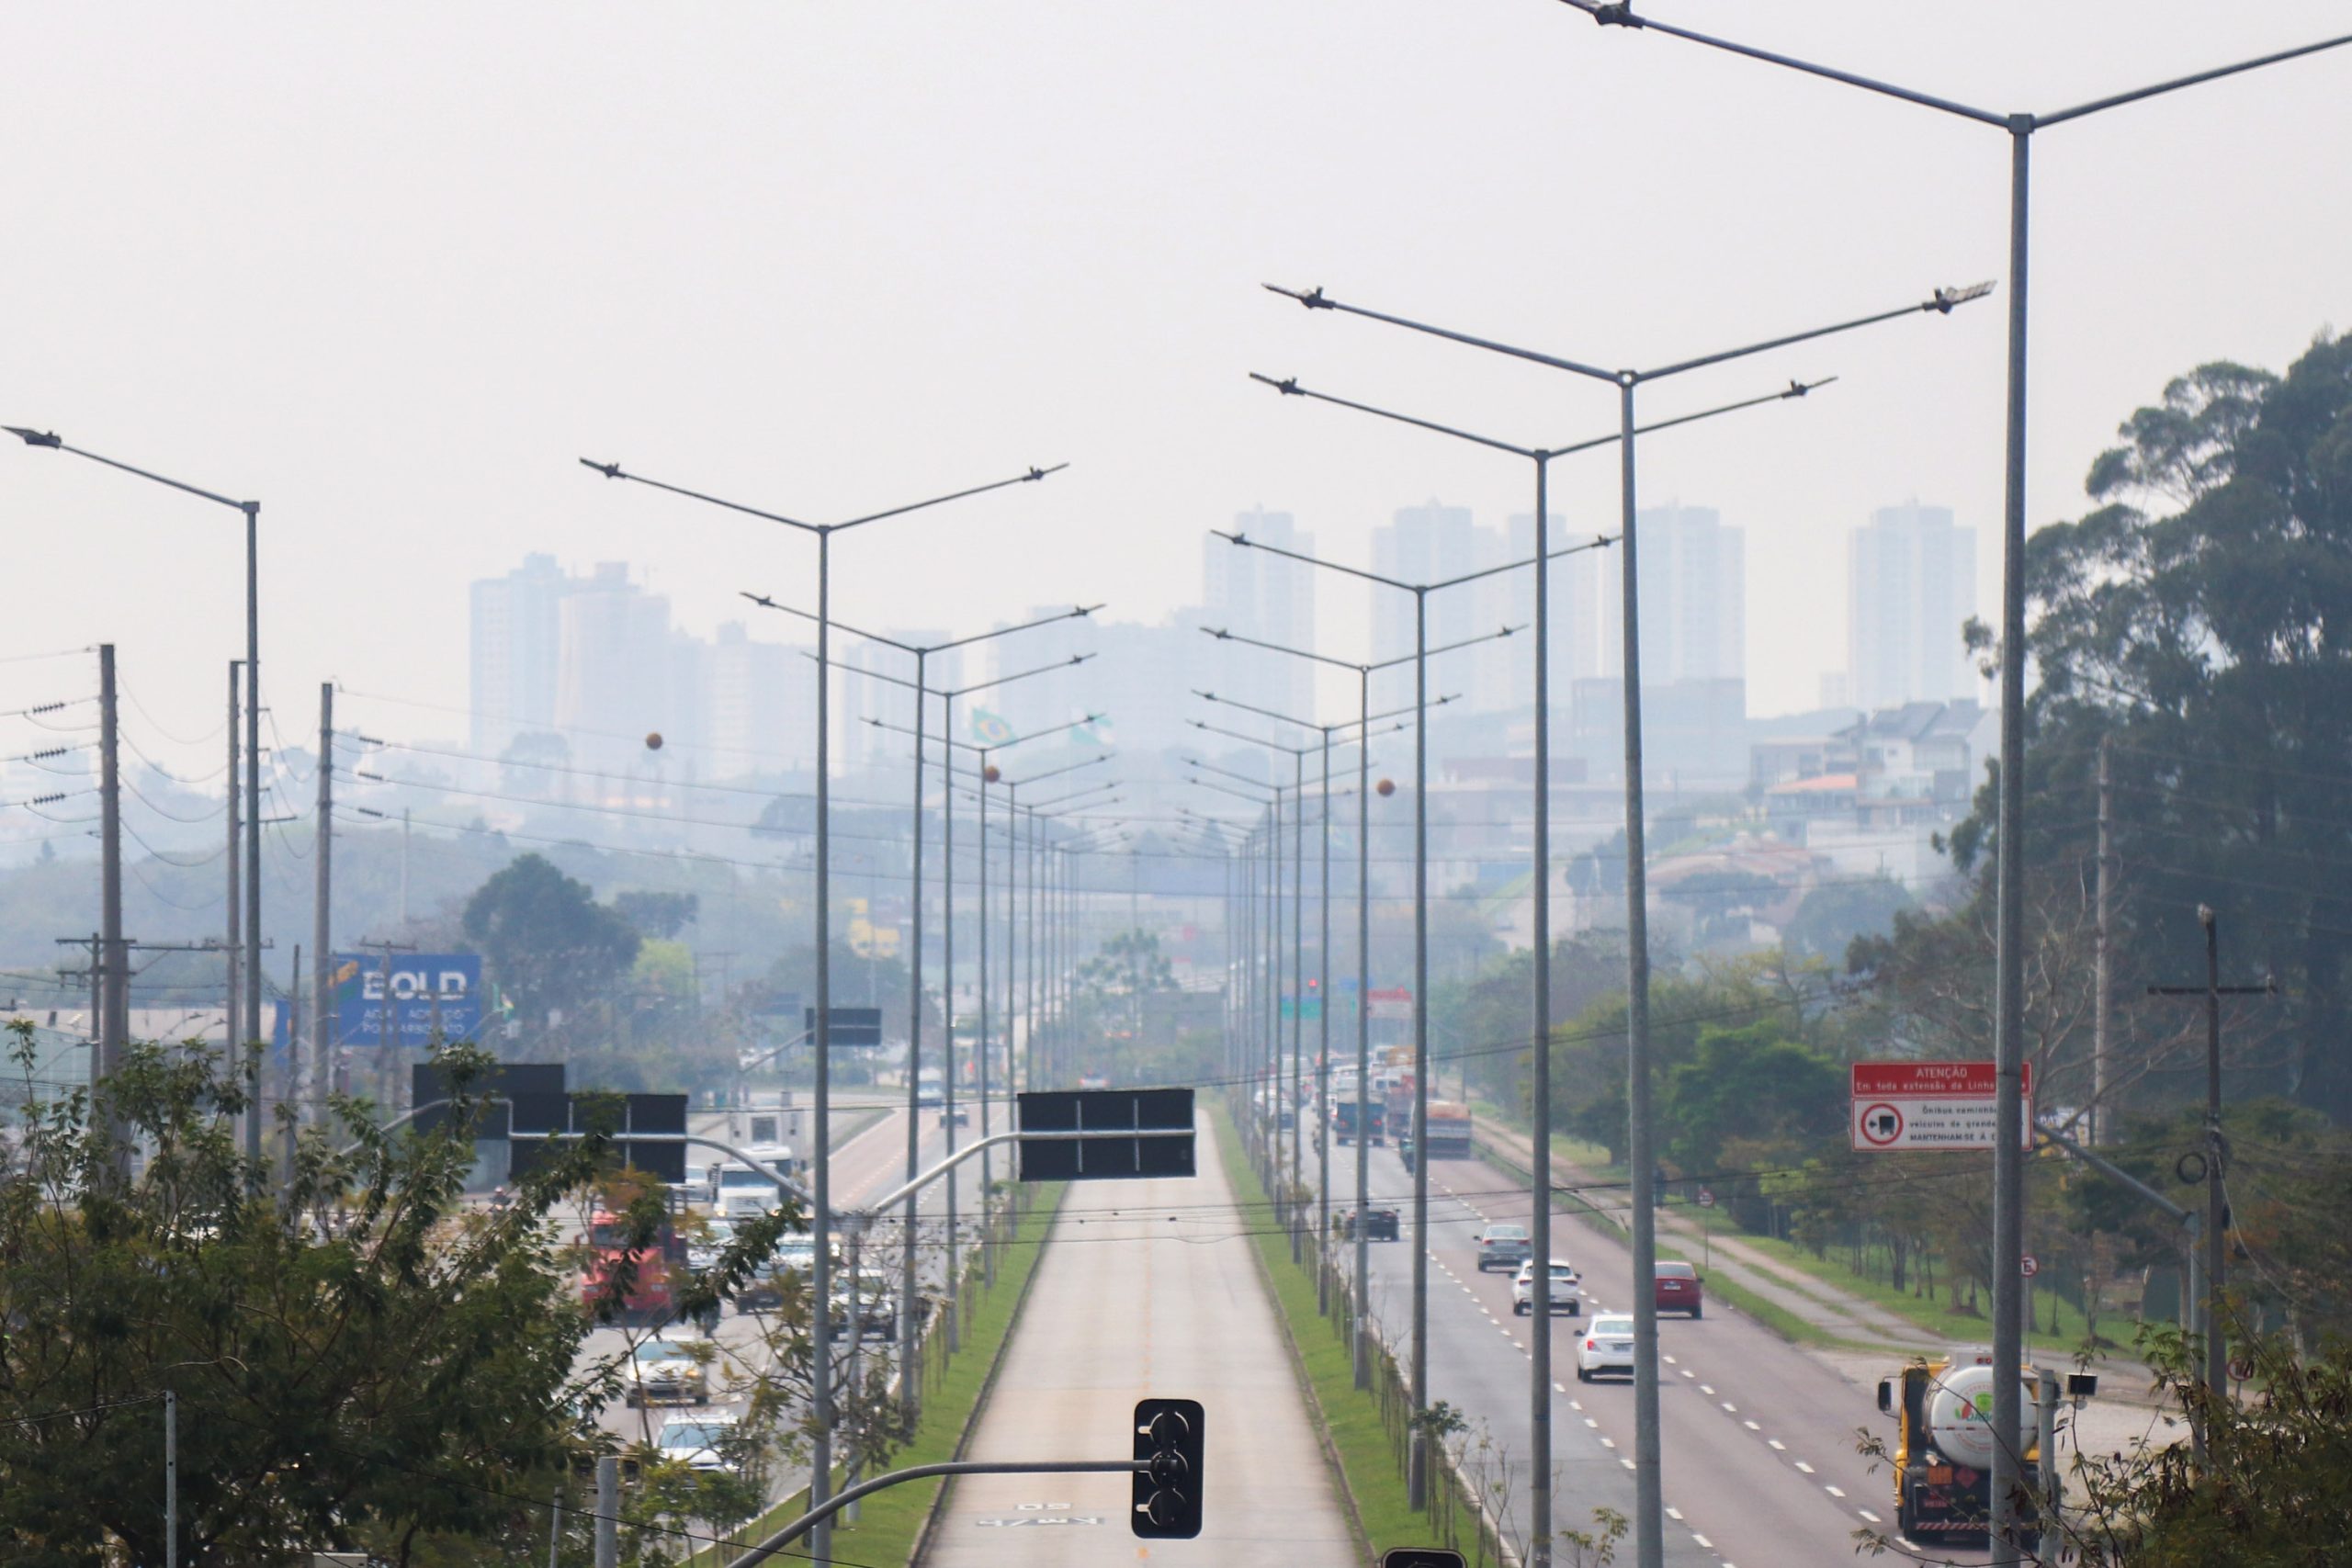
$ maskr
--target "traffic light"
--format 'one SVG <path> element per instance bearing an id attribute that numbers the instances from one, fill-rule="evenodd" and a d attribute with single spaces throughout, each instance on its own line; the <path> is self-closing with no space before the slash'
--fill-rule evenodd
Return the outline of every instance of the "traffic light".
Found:
<path id="1" fill-rule="evenodd" d="M 1143 1399 L 1135 1407 L 1134 1459 L 1148 1466 L 1134 1472 L 1131 1528 L 1135 1536 L 1151 1539 L 1192 1539 L 1199 1534 L 1202 1524 L 1202 1470 L 1204 1449 L 1203 1406 L 1197 1402 L 1180 1399 Z"/>

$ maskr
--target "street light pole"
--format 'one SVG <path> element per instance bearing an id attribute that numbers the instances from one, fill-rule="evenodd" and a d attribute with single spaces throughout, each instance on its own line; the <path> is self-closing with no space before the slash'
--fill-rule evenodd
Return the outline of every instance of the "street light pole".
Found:
<path id="1" fill-rule="evenodd" d="M 1620 423 L 1623 677 L 1626 828 L 1629 1155 L 1632 1168 L 1636 1511 L 1634 1534 L 1642 1568 L 1660 1568 L 1663 1519 L 1657 1400 L 1657 1351 L 1655 1300 L 1655 1194 L 1648 1006 L 1649 964 L 1646 937 L 1645 816 L 1639 674 L 1638 554 L 1635 494 L 1635 388 L 1644 383 L 1883 322 L 1925 313 L 1945 314 L 1992 291 L 1988 283 L 1958 289 L 1937 289 L 1924 301 L 1646 369 L 1610 369 L 1331 299 L 1321 288 L 1302 291 L 1267 284 L 1268 290 L 1313 310 L 1337 310 L 1605 382 L 1619 390 Z M 1806 386 L 1792 382 L 1787 395 L 1802 395 Z"/>
<path id="2" fill-rule="evenodd" d="M 790 527 L 815 536 L 819 548 L 818 588 L 816 825 L 814 912 L 816 1014 L 813 1032 L 812 1239 L 813 1244 L 811 1351 L 815 1376 L 810 1500 L 813 1508 L 830 1497 L 834 1409 L 831 1331 L 830 1020 L 830 808 L 829 686 L 830 542 L 837 532 L 1018 484 L 1038 481 L 1067 465 L 1032 468 L 1015 477 L 833 523 L 818 525 L 626 472 L 617 463 L 599 463 L 582 457 L 580 463 L 611 479 L 626 480 Z M 831 1527 L 820 1524 L 812 1542 L 818 1562 L 830 1561 Z"/>
<path id="3" fill-rule="evenodd" d="M 250 1040 L 227 1042 L 232 1051 L 257 1044 L 262 1037 L 259 1010 L 261 992 L 261 905 L 260 845 L 263 818 L 259 784 L 258 501 L 238 500 L 66 444 L 56 434 L 25 427 L 0 426 L 30 446 L 66 452 L 242 513 L 244 519 L 245 634 L 244 688 L 245 760 L 244 861 L 246 882 L 243 908 L 243 1027 Z M 263 1113 L 258 1050 L 250 1050 L 246 1068 L 248 1104 L 244 1126 L 249 1190 L 258 1190 Z M 233 775 L 227 784 L 232 795 L 237 787 Z"/>

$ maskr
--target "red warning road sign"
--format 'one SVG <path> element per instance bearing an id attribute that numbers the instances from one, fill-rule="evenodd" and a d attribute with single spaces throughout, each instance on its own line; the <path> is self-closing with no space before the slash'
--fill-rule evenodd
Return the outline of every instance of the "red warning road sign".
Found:
<path id="1" fill-rule="evenodd" d="M 1850 1065 L 1851 1148 L 1863 1152 L 1928 1149 L 1990 1148 L 1995 1143 L 1997 1074 L 1992 1062 L 1859 1062 Z M 2022 1073 L 2027 1128 L 2031 1126 L 2030 1065 Z"/>

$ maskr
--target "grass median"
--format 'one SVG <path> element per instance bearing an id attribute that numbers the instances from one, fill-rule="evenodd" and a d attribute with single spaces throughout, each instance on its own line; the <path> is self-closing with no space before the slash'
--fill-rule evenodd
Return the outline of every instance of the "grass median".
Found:
<path id="1" fill-rule="evenodd" d="M 928 1392 L 913 1439 L 888 1461 L 891 1470 L 953 1460 L 1010 1335 L 1067 1185 L 1048 1182 L 1035 1188 L 1033 1206 L 1022 1217 L 1012 1244 L 1001 1252 L 996 1287 L 975 1295 L 959 1349 L 949 1357 L 944 1375 Z M 877 1565 L 908 1562 L 944 1479 L 928 1479 L 885 1489 L 861 1503 L 856 1524 L 835 1524 L 835 1556 L 842 1561 Z M 740 1539 L 759 1540 L 807 1511 L 806 1489 L 779 1501 L 762 1519 L 735 1532 Z M 707 1568 L 734 1555 L 732 1549 L 723 1555 L 697 1554 L 689 1568 Z M 806 1545 L 793 1548 L 793 1555 L 806 1556 Z"/>
<path id="2" fill-rule="evenodd" d="M 1374 1393 L 1354 1388 L 1351 1349 L 1318 1311 L 1313 1278 L 1291 1260 L 1286 1236 L 1261 1228 L 1251 1237 L 1289 1338 L 1341 1470 L 1345 1497 L 1375 1557 L 1392 1547 L 1427 1545 L 1431 1526 L 1428 1515 L 1414 1512 Z M 1270 1213 L 1268 1196 L 1242 1152 L 1238 1131 L 1223 1105 L 1213 1108 L 1220 1158 L 1242 1213 Z"/>

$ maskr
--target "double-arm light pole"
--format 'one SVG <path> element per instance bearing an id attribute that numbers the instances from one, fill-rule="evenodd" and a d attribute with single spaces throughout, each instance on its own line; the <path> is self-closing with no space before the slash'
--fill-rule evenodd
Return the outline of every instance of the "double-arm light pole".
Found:
<path id="1" fill-rule="evenodd" d="M 2025 499 L 2030 149 L 2035 132 L 2180 90 L 2351 44 L 2352 34 L 2344 34 L 2122 91 L 2047 113 L 1997 111 L 1636 15 L 1629 0 L 1559 0 L 1605 27 L 1651 31 L 1823 79 L 2003 131 L 2009 141 L 2009 280 L 2005 410 L 2003 589 L 1999 683 L 2001 766 L 1997 781 L 1996 843 L 2022 846 L 2025 831 L 2024 666 L 2026 661 Z M 2022 1114 L 2024 912 L 2022 854 L 1996 855 L 1996 1141 L 1995 1292 L 1993 1421 L 1996 1431 L 2018 1430 L 2022 1363 L 2022 1296 L 2014 1259 L 2022 1255 L 2024 1181 Z M 2004 1565 L 2017 1562 L 2018 1455 L 1998 1447 L 1992 1473 L 1994 1561 Z M 1655 1545 L 1643 1549 L 1642 1568 L 1657 1562 Z"/>
<path id="2" fill-rule="evenodd" d="M 1018 476 L 833 523 L 816 524 L 626 472 L 617 463 L 600 463 L 582 457 L 580 463 L 612 480 L 626 480 L 786 526 L 814 537 L 818 546 L 815 886 L 813 899 L 816 974 L 812 1151 L 812 1359 L 815 1370 L 810 1502 L 812 1509 L 822 1506 L 831 1494 L 833 1411 L 831 1333 L 830 1042 L 830 548 L 834 534 L 1018 484 L 1035 482 L 1067 465 L 1046 468 L 1033 467 Z M 818 1526 L 812 1543 L 818 1562 L 830 1560 L 830 1522 Z"/>
<path id="3" fill-rule="evenodd" d="M 1943 315 L 1991 291 L 1990 283 L 1956 289 L 1937 289 L 1924 301 L 1647 368 L 1611 369 L 1335 300 L 1318 288 L 1304 291 L 1266 285 L 1268 289 L 1312 310 L 1336 310 L 1565 371 L 1616 388 L 1620 412 L 1622 636 L 1627 908 L 1629 1158 L 1632 1166 L 1635 1413 L 1636 1542 L 1642 1568 L 1659 1568 L 1663 1516 L 1658 1425 L 1655 1276 L 1654 1153 L 1651 1123 L 1643 742 L 1641 719 L 1636 491 L 1636 389 L 1646 383 L 1872 325 L 1921 314 Z M 1549 1520 L 1540 1518 L 1536 1538 L 1548 1539 Z M 1801 395 L 1805 384 L 1792 382 L 1786 395 Z M 1548 882 L 1548 865 L 1540 869 L 1538 882 Z"/>
<path id="4" fill-rule="evenodd" d="M 69 453 L 242 513 L 245 524 L 244 792 L 243 1001 L 243 1019 L 249 1042 L 227 1041 L 232 1053 L 265 1037 L 261 1025 L 261 834 L 264 824 L 259 778 L 258 535 L 259 501 L 238 500 L 67 444 L 55 433 L 9 425 L 4 428 L 30 446 Z M 110 1074 L 119 1065 L 129 1024 L 127 955 L 118 929 L 96 961 L 105 970 L 107 1001 L 96 1022 L 101 1039 L 100 1069 Z M 244 1141 L 251 1184 L 259 1184 L 263 1108 L 257 1051 L 250 1054 L 246 1068 L 248 1099 Z M 282 1086 L 287 1100 L 299 1105 L 304 1098 L 298 1083 Z M 232 798 L 238 784 L 232 775 L 226 785 Z M 228 806 L 233 821 L 239 815 L 233 797 Z M 294 1055 L 289 1045 L 289 1075 Z"/>
<path id="5" fill-rule="evenodd" d="M 1532 917 L 1533 977 L 1532 1046 L 1533 1158 L 1531 1163 L 1532 1318 L 1541 1325 L 1550 1322 L 1551 1202 L 1551 1097 L 1548 1045 L 1551 1032 L 1550 835 L 1550 696 L 1549 568 L 1533 571 L 1533 723 Z M 1252 373 L 1252 378 L 1283 393 L 1351 410 L 1529 460 L 1533 468 L 1535 551 L 1548 552 L 1548 470 L 1554 458 L 1623 442 L 1623 431 L 1555 447 L 1532 447 L 1309 389 L 1294 378 L 1275 379 Z M 1533 1568 L 1544 1568 L 1551 1559 L 1553 1371 L 1549 1332 L 1533 1335 L 1529 1385 L 1531 1410 L 1530 1508 L 1536 1524 L 1530 1536 Z M 1751 408 L 1802 398 L 1831 378 L 1812 382 L 1792 381 L 1785 389 L 1639 427 L 1635 435 Z"/>

